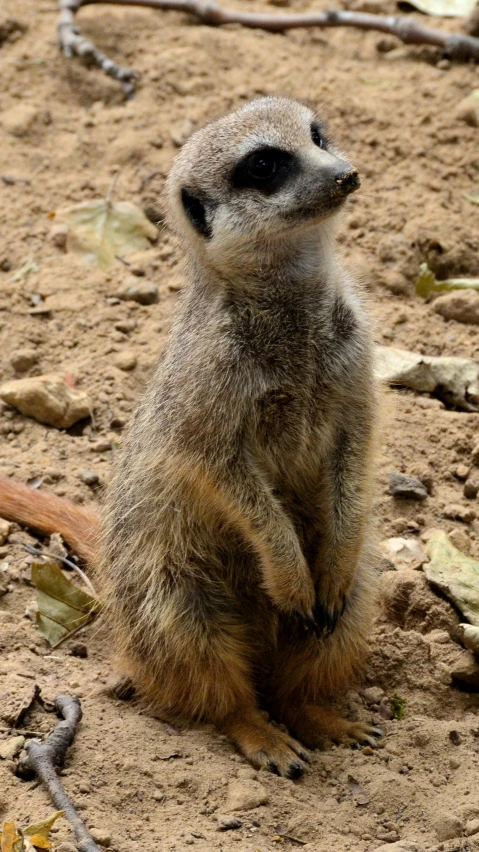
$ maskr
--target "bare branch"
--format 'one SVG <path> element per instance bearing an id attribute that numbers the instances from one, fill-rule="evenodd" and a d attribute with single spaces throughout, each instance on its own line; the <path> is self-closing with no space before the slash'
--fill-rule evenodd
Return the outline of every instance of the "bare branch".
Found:
<path id="1" fill-rule="evenodd" d="M 76 55 L 98 65 L 108 74 L 120 82 L 129 97 L 135 92 L 136 75 L 132 70 L 122 69 L 104 55 L 89 41 L 81 36 L 75 22 L 75 16 L 81 7 L 101 3 L 112 5 L 145 7 L 160 10 L 179 11 L 192 15 L 204 24 L 215 26 L 236 23 L 248 28 L 254 28 L 272 32 L 283 32 L 287 29 L 317 27 L 350 27 L 387 33 L 395 36 L 406 44 L 424 44 L 440 47 L 450 58 L 462 61 L 479 60 L 479 38 L 460 33 L 452 34 L 426 26 L 416 20 L 403 16 L 383 16 L 367 13 L 338 10 L 299 14 L 282 14 L 274 15 L 236 11 L 224 8 L 214 2 L 199 0 L 59 0 L 60 18 L 58 26 L 59 46 L 67 57 Z"/>
<path id="2" fill-rule="evenodd" d="M 62 765 L 68 748 L 73 742 L 78 724 L 82 717 L 82 711 L 79 699 L 75 696 L 69 696 L 60 694 L 54 700 L 55 710 L 64 717 L 42 744 L 33 740 L 26 745 L 27 757 L 19 761 L 16 774 L 27 779 L 38 776 L 46 787 L 54 804 L 58 810 L 64 810 L 66 816 L 72 827 L 80 849 L 84 852 L 100 852 L 99 848 L 88 831 L 67 795 L 55 770 L 55 765 Z"/>

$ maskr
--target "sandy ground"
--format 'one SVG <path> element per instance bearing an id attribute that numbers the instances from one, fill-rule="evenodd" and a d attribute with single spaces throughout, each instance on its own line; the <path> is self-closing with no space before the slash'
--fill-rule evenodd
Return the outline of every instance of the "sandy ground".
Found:
<path id="1" fill-rule="evenodd" d="M 457 104 L 479 84 L 475 66 L 451 66 L 432 49 L 407 48 L 374 33 L 296 31 L 285 35 L 198 26 L 181 14 L 89 6 L 80 16 L 84 32 L 122 65 L 134 66 L 143 76 L 137 96 L 125 104 L 116 83 L 58 55 L 55 41 L 56 5 L 46 0 L 2 0 L 0 26 L 10 17 L 21 26 L 0 48 L 0 379 L 17 377 L 12 364 L 19 349 L 34 352 L 28 376 L 53 371 L 70 374 L 94 401 L 94 421 L 59 432 L 1 406 L 0 472 L 85 503 L 99 498 L 123 429 L 162 348 L 182 285 L 178 253 L 168 229 L 160 228 L 158 244 L 104 273 L 56 247 L 50 239 L 50 213 L 65 205 L 104 196 L 120 167 L 116 198 L 138 202 L 155 222 L 163 219 L 162 189 L 175 149 L 193 128 L 261 93 L 285 93 L 311 102 L 325 116 L 332 134 L 358 167 L 363 183 L 344 216 L 339 246 L 353 272 L 364 282 L 379 341 L 426 353 L 478 357 L 477 327 L 443 319 L 414 295 L 414 280 L 424 259 L 442 276 L 479 274 L 479 211 L 462 194 L 479 189 L 478 130 L 455 117 Z M 379 613 L 366 677 L 346 699 L 348 713 L 382 722 L 386 735 L 377 751 L 337 747 L 314 755 L 311 771 L 298 783 L 253 771 L 226 740 L 208 728 L 175 731 L 134 704 L 113 699 L 106 688 L 113 669 L 107 632 L 93 627 L 84 633 L 88 657 L 73 656 L 67 646 L 51 652 L 32 620 L 34 593 L 23 543 L 39 541 L 16 527 L 0 551 L 0 578 L 7 591 L 0 601 L 0 749 L 9 741 L 8 717 L 36 682 L 50 701 L 58 691 L 76 692 L 82 699 L 85 716 L 63 773 L 65 785 L 97 839 L 117 852 L 230 849 L 254 851 L 301 848 L 315 852 L 373 852 L 384 845 L 410 852 L 479 849 L 479 735 L 476 694 L 452 683 L 450 673 L 462 650 L 451 638 L 459 618 L 451 605 L 431 591 L 421 571 L 410 571 L 393 602 Z M 402 532 L 419 540 L 430 527 L 442 527 L 479 557 L 477 503 L 463 495 L 464 477 L 479 478 L 470 457 L 478 436 L 477 415 L 446 410 L 441 402 L 407 392 L 387 392 L 376 504 L 380 539 Z M 45 816 L 53 810 L 41 786 L 14 777 L 12 760 L 0 760 L 0 818 L 15 819 L 21 825 Z M 264 787 L 266 804 L 235 813 L 242 826 L 221 833 L 217 828 L 235 784 L 248 792 L 256 779 Z M 431 494 L 423 503 L 395 500 L 387 494 L 388 474 L 394 470 L 421 476 Z M 160 303 L 148 306 L 117 300 L 116 293 L 136 276 L 159 286 Z M 377 701 L 396 694 L 407 700 L 402 720 L 382 720 Z M 55 717 L 36 707 L 19 731 L 51 731 Z M 469 507 L 468 522 L 447 519 L 451 503 Z M 21 104 L 21 135 L 12 135 L 8 114 Z M 56 843 L 73 839 L 64 820 L 53 834 Z M 12 281 L 28 260 L 35 261 L 38 270 Z M 84 484 L 85 470 L 98 474 L 97 486 Z M 239 0 L 247 8 L 268 8 L 250 0 Z M 303 0 L 291 0 L 294 10 L 309 8 Z"/>

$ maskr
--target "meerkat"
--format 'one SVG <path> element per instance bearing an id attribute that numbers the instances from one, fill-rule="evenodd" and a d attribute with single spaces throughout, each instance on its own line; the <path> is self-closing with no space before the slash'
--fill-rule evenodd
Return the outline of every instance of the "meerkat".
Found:
<path id="1" fill-rule="evenodd" d="M 329 139 L 322 123 L 310 108 L 289 99 L 269 97 L 255 100 L 193 134 L 176 157 L 167 183 L 171 218 L 185 249 L 187 277 L 181 308 L 162 358 L 131 424 L 114 469 L 102 522 L 102 549 L 94 542 L 100 526 L 87 510 L 70 505 L 66 520 L 63 500 L 49 495 L 40 520 L 42 495 L 36 492 L 29 509 L 28 492 L 9 483 L 0 498 L 0 513 L 43 529 L 56 528 L 97 566 L 107 613 L 122 666 L 162 719 L 176 721 L 209 720 L 233 741 L 253 766 L 294 778 L 301 775 L 309 762 L 309 751 L 328 741 L 373 743 L 380 730 L 342 718 L 331 706 L 364 661 L 376 594 L 369 542 L 372 471 L 377 398 L 373 377 L 371 331 L 358 290 L 335 256 L 334 225 L 348 195 L 359 187 L 359 175 Z"/>

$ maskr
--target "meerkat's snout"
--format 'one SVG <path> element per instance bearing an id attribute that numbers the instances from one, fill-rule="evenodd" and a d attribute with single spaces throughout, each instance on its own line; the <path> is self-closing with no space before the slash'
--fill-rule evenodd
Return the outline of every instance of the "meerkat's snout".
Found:
<path id="1" fill-rule="evenodd" d="M 335 178 L 336 185 L 345 195 L 355 191 L 360 187 L 360 180 L 358 172 L 354 169 L 342 173 Z"/>

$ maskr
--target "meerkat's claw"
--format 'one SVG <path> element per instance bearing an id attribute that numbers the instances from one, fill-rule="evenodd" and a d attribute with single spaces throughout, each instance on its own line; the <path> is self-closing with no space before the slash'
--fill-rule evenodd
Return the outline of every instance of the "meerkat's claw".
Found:
<path id="1" fill-rule="evenodd" d="M 321 629 L 314 619 L 310 616 L 303 613 L 299 610 L 295 608 L 294 613 L 304 626 L 306 630 L 311 630 L 319 637 L 321 634 Z"/>
<path id="2" fill-rule="evenodd" d="M 335 631 L 336 627 L 346 608 L 347 602 L 346 596 L 343 596 L 340 606 L 330 609 L 322 601 L 317 601 L 313 610 L 313 614 L 317 629 L 317 635 L 319 630 L 319 635 L 325 638 L 329 636 Z"/>

